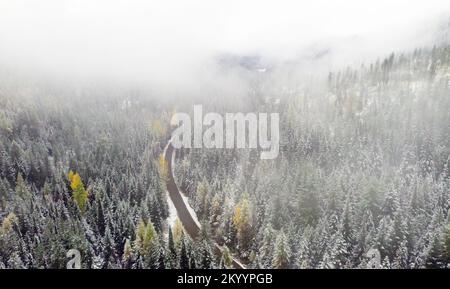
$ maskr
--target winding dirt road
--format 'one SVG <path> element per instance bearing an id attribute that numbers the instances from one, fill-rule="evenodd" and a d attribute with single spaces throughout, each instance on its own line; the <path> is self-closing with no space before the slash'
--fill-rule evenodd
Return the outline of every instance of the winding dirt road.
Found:
<path id="1" fill-rule="evenodd" d="M 199 234 L 200 228 L 194 217 L 191 213 L 188 208 L 188 204 L 186 204 L 181 193 L 176 184 L 174 179 L 173 168 L 175 154 L 175 150 L 170 141 L 169 142 L 164 151 L 164 157 L 168 165 L 168 171 L 169 171 L 166 184 L 169 196 L 175 207 L 177 212 L 177 215 L 184 227 L 184 228 L 191 238 L 195 240 Z M 233 258 L 233 267 L 237 269 L 245 269 L 245 266 L 240 262 L 237 259 Z M 220 255 L 222 250 L 221 246 L 214 242 L 214 250 L 216 254 Z"/>

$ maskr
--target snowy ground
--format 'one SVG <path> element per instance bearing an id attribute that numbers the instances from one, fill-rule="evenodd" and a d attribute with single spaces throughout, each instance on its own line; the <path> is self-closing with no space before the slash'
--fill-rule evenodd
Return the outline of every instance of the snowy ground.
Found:
<path id="1" fill-rule="evenodd" d="M 178 218 L 177 212 L 175 207 L 168 193 L 169 192 L 166 192 L 166 196 L 168 204 L 169 210 L 169 215 L 167 219 L 166 220 L 168 225 L 172 228 L 174 227 L 176 219 Z"/>

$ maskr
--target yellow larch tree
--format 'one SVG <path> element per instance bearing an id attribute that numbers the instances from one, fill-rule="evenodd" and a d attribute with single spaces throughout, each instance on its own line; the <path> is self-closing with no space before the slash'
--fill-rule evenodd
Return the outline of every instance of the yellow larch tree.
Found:
<path id="1" fill-rule="evenodd" d="M 70 181 L 70 186 L 72 190 L 72 195 L 74 200 L 82 213 L 86 212 L 85 211 L 85 207 L 88 200 L 88 196 L 89 196 L 88 190 L 85 189 L 84 183 L 83 183 L 79 174 L 72 171 L 70 171 L 68 176 Z"/>

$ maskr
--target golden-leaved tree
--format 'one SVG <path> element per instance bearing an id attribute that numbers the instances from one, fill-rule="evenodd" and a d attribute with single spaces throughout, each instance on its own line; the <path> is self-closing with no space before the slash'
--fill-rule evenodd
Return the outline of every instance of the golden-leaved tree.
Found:
<path id="1" fill-rule="evenodd" d="M 168 163 L 163 154 L 161 154 L 158 159 L 158 170 L 161 181 L 165 184 L 167 181 L 169 172 Z"/>
<path id="2" fill-rule="evenodd" d="M 252 241 L 252 219 L 250 207 L 248 199 L 244 196 L 235 208 L 233 219 L 233 224 L 237 232 L 239 244 L 240 248 L 245 251 L 249 248 Z"/>
<path id="3" fill-rule="evenodd" d="M 89 196 L 88 190 L 86 190 L 84 185 L 79 174 L 72 171 L 70 171 L 69 174 L 70 186 L 72 190 L 72 195 L 74 200 L 82 213 L 86 212 L 85 211 L 85 207 L 88 200 L 88 194 Z"/>
<path id="4" fill-rule="evenodd" d="M 136 239 L 134 244 L 135 248 L 142 256 L 147 257 L 151 256 L 151 255 L 156 253 L 158 242 L 158 236 L 153 224 L 150 219 L 147 222 L 147 224 L 141 219 L 138 223 L 136 230 Z"/>

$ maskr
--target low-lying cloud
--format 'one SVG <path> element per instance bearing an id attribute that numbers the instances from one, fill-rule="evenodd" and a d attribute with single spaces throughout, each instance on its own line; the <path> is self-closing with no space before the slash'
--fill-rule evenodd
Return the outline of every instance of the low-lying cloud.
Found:
<path id="1" fill-rule="evenodd" d="M 356 62 L 373 57 L 381 56 L 394 50 L 410 49 L 432 42 L 437 25 L 449 20 L 450 2 L 443 0 L 413 1 L 358 1 L 354 0 L 338 1 L 264 1 L 259 0 L 241 1 L 196 0 L 188 1 L 167 0 L 163 1 L 115 0 L 90 1 L 86 0 L 50 0 L 34 1 L 18 0 L 12 1 L 0 0 L 0 63 L 16 69 L 55 78 L 94 79 L 109 79 L 127 82 L 134 82 L 171 87 L 196 87 L 198 80 L 213 81 L 217 73 L 215 67 L 217 54 L 232 53 L 240 55 L 261 55 L 273 61 L 290 61 L 307 56 L 320 57 L 320 53 L 333 53 L 327 65 L 332 68 L 344 62 Z"/>

